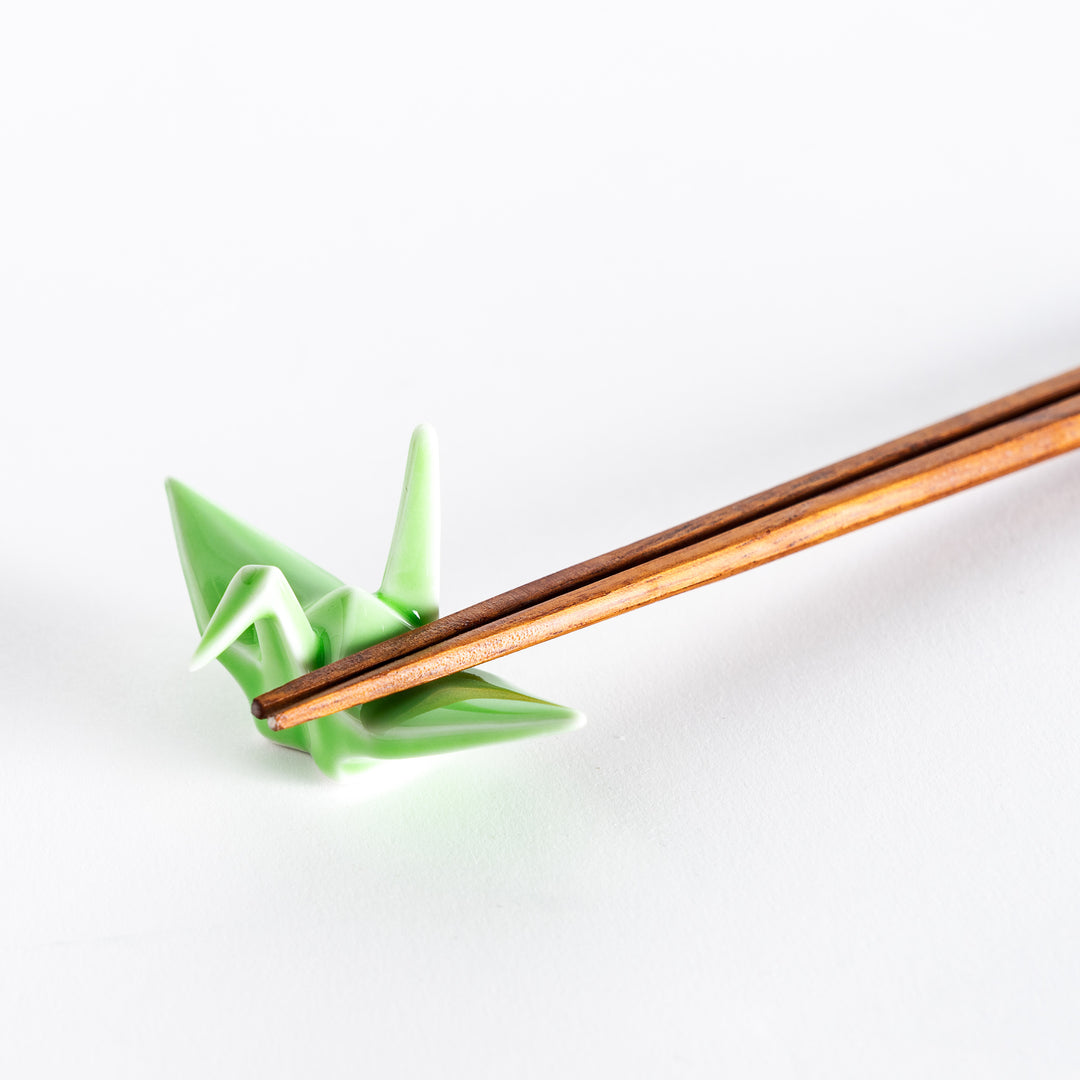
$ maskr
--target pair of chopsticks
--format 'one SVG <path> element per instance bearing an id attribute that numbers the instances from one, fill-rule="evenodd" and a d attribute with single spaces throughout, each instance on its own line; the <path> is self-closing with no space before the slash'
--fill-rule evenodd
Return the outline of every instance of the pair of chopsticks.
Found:
<path id="1" fill-rule="evenodd" d="M 252 713 L 279 731 L 477 665 L 707 583 L 726 578 L 835 537 L 1080 447 L 1080 373 L 1077 369 L 616 550 L 562 570 L 353 654 L 258 696 L 252 703 Z"/>

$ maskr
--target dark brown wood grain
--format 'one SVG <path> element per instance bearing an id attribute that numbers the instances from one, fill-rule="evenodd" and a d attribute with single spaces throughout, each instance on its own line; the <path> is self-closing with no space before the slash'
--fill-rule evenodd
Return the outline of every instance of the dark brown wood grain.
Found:
<path id="1" fill-rule="evenodd" d="M 348 657 L 256 698 L 251 711 L 284 728 L 490 659 L 776 558 L 1042 459 L 1031 454 L 1053 431 L 1057 454 L 1066 451 L 1073 416 L 1051 415 L 1054 407 L 1074 408 L 1080 393 L 1080 368 L 1048 381 L 779 486 L 594 559 L 570 567 Z M 865 517 L 867 507 L 876 504 L 869 493 L 890 490 L 905 469 L 904 501 L 879 516 Z M 787 548 L 761 558 L 769 546 L 782 517 Z M 949 477 L 968 476 L 975 460 L 987 474 L 955 486 Z M 835 523 L 850 520 L 858 522 L 835 531 Z M 828 506 L 827 523 L 816 516 Z M 727 561 L 733 552 L 740 552 L 734 563 Z"/>

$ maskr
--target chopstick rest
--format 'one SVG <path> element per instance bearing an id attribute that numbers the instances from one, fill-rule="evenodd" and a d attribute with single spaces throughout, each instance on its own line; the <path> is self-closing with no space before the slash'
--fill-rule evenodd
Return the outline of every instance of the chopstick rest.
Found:
<path id="1" fill-rule="evenodd" d="M 433 430 L 421 425 L 412 435 L 396 524 L 381 585 L 374 594 L 347 585 L 298 554 L 238 520 L 174 479 L 166 485 L 181 562 L 201 638 L 191 663 L 194 670 L 217 658 L 250 699 L 322 666 L 435 619 L 438 613 L 439 537 L 438 454 Z M 274 742 L 308 752 L 322 772 L 337 779 L 365 772 L 377 763 L 480 746 L 577 727 L 585 719 L 577 711 L 528 695 L 486 672 L 464 670 L 403 693 L 328 715 L 289 730 L 273 730 L 266 719 L 255 717 L 256 729 Z"/>

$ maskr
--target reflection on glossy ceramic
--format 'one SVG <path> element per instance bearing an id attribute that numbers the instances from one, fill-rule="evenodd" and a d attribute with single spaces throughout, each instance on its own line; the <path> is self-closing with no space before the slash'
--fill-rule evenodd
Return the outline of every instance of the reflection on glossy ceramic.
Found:
<path id="1" fill-rule="evenodd" d="M 192 661 L 193 669 L 217 658 L 240 685 L 249 699 L 322 665 L 437 617 L 439 524 L 438 465 L 434 432 L 424 425 L 413 433 L 395 530 L 380 589 L 374 595 L 349 586 L 296 553 L 232 517 L 179 482 L 170 479 L 166 484 L 183 571 L 202 638 Z M 491 675 L 474 668 L 398 694 L 280 732 L 270 731 L 265 720 L 252 718 L 261 734 L 279 743 L 308 751 L 324 774 L 341 778 L 364 770 L 377 760 L 406 758 L 483 745 L 575 727 L 584 720 L 576 711 L 524 694 Z"/>

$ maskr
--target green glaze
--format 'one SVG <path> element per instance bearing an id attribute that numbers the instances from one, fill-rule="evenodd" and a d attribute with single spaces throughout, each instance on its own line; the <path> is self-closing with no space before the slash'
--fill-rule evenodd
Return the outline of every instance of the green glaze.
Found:
<path id="1" fill-rule="evenodd" d="M 318 667 L 434 619 L 438 616 L 439 508 L 437 449 L 433 430 L 423 425 L 413 433 L 395 530 L 380 588 L 374 595 L 349 586 L 296 553 L 237 520 L 175 479 L 165 482 L 180 556 L 201 639 L 192 661 L 193 670 L 217 658 L 239 684 L 249 699 Z M 474 668 L 344 712 L 340 712 L 282 732 L 270 731 L 265 720 L 253 719 L 259 731 L 273 741 L 309 752 L 322 772 L 338 778 L 362 772 L 376 762 L 462 749 L 575 727 L 584 720 L 576 711 L 524 694 L 493 676 Z"/>

